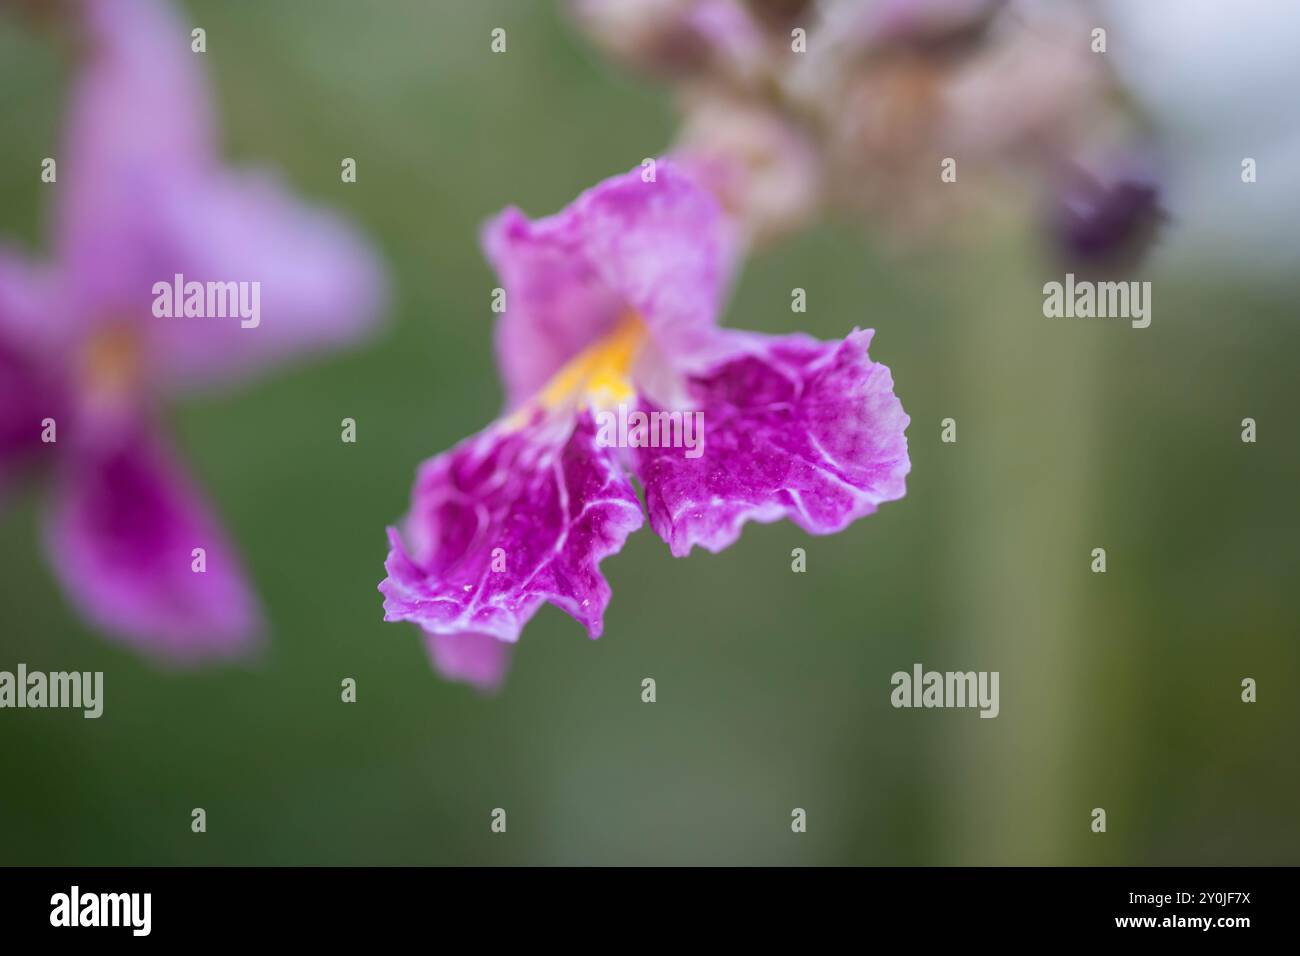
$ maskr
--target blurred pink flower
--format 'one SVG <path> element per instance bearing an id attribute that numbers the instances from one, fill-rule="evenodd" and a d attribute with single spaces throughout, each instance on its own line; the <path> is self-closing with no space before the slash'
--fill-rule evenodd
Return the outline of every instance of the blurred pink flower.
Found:
<path id="1" fill-rule="evenodd" d="M 352 342 L 378 318 L 385 296 L 385 276 L 369 247 L 337 218 L 294 201 L 269 175 L 230 172 L 219 164 L 207 89 L 186 31 L 156 0 L 89 0 L 79 6 L 88 60 L 74 82 L 54 185 L 53 261 L 36 265 L 11 249 L 0 250 L 0 482 L 35 466 L 52 475 L 52 507 L 45 526 L 49 562 L 71 602 L 97 627 L 139 650 L 179 664 L 249 650 L 261 628 L 259 608 L 220 524 L 174 457 L 158 425 L 164 399 L 194 387 L 229 382 L 291 357 Z M 179 274 L 194 283 L 260 283 L 260 318 L 254 328 L 235 317 L 179 317 L 155 315 L 156 282 L 170 286 Z"/>

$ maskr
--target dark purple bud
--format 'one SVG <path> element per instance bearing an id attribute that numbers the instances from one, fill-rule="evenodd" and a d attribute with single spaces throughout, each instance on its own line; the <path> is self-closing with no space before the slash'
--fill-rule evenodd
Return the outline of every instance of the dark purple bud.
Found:
<path id="1" fill-rule="evenodd" d="M 1160 187 L 1157 178 L 1147 165 L 1130 161 L 1112 168 L 1107 174 L 1099 174 L 1077 167 L 1071 170 L 1055 198 L 1050 227 L 1060 252 L 1071 265 L 1102 268 L 1133 265 L 1140 261 L 1153 242 L 1165 216 L 1160 204 Z"/>

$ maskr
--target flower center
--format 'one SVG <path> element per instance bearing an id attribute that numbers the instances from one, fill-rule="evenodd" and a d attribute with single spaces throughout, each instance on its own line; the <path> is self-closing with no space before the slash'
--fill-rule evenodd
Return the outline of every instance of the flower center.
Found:
<path id="1" fill-rule="evenodd" d="M 141 352 L 138 339 L 132 330 L 122 325 L 110 325 L 90 336 L 82 353 L 82 375 L 87 392 L 96 398 L 113 400 L 132 394 L 141 376 Z"/>
<path id="2" fill-rule="evenodd" d="M 646 337 L 645 326 L 639 315 L 630 311 L 621 319 L 613 330 L 572 359 L 556 373 L 538 395 L 536 401 L 549 410 L 585 407 L 596 409 L 612 407 L 633 397 L 636 393 L 631 381 L 632 367 Z"/>

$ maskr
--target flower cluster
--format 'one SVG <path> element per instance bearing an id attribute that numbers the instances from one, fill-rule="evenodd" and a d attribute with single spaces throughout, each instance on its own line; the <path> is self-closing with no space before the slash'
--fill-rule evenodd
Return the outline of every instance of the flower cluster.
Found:
<path id="1" fill-rule="evenodd" d="M 1029 193 L 1053 247 L 1078 268 L 1126 265 L 1143 252 L 1161 215 L 1151 148 L 1103 54 L 1106 41 L 1085 5 L 1049 4 L 1020 0 L 568 0 L 575 20 L 600 47 L 619 61 L 673 83 L 684 119 L 673 154 L 700 172 L 751 241 L 761 242 L 801 228 L 825 213 L 850 216 L 892 237 L 930 236 L 966 216 L 989 215 Z"/>

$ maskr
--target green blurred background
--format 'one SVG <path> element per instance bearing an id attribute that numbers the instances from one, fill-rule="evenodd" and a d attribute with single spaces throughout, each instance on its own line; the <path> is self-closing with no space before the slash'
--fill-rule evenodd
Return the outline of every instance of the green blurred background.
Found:
<path id="1" fill-rule="evenodd" d="M 70 711 L 0 711 L 0 864 L 666 864 L 1162 864 L 1295 863 L 1300 855 L 1296 622 L 1300 616 L 1295 284 L 1187 266 L 1156 269 L 1153 326 L 1044 320 L 1040 285 L 1054 273 L 1032 234 L 988 223 L 979 242 L 901 258 L 855 228 L 822 227 L 749 262 L 723 321 L 748 328 L 841 336 L 856 324 L 877 329 L 872 356 L 890 366 L 911 421 L 909 495 L 837 536 L 812 539 L 791 525 L 751 526 L 729 552 L 675 560 L 647 528 L 603 567 L 615 590 L 602 640 L 591 643 L 565 614 L 547 607 L 527 629 L 503 692 L 488 698 L 434 676 L 412 627 L 381 623 L 384 527 L 403 513 L 416 464 L 490 421 L 501 401 L 490 349 L 492 276 L 476 245 L 479 223 L 509 202 L 534 215 L 554 212 L 587 186 L 664 149 L 677 122 L 667 93 L 607 66 L 549 3 L 195 3 L 231 160 L 279 167 L 301 193 L 350 214 L 387 256 L 396 293 L 387 330 L 363 347 L 173 409 L 177 441 L 241 547 L 273 627 L 267 655 L 249 666 L 170 674 L 95 635 L 67 607 L 40 554 L 41 488 L 17 495 L 0 514 L 0 668 L 103 670 L 106 704 L 97 722 Z M 40 157 L 55 155 L 68 64 L 45 39 L 0 17 L 0 223 L 6 235 L 41 250 L 50 188 L 37 182 Z M 930 669 L 1001 671 L 1001 715 L 891 709 L 889 675 L 918 661 Z M 507 27 L 509 54 L 489 54 L 488 30 Z M 788 311 L 793 286 L 810 290 L 807 316 Z M 340 157 L 358 158 L 358 183 L 339 183 Z M 1109 573 L 1089 573 L 1091 548 L 1107 548 Z M 339 442 L 341 418 L 358 420 L 358 444 Z M 1240 702 L 1241 678 L 1259 681 L 1259 703 Z M 940 443 L 940 420 L 957 419 L 959 443 Z M 1091 808 L 1107 809 L 1108 833 L 1089 832 Z M 1258 444 L 1239 441 L 1244 416 L 1259 421 Z M 505 836 L 488 830 L 493 807 L 510 814 Z M 808 573 L 791 573 L 791 548 L 807 548 Z M 791 833 L 791 808 L 808 810 L 808 833 Z M 192 807 L 207 809 L 208 833 L 190 832 Z M 358 703 L 340 702 L 342 678 L 357 679 Z M 641 703 L 640 681 L 656 678 L 658 703 Z"/>

